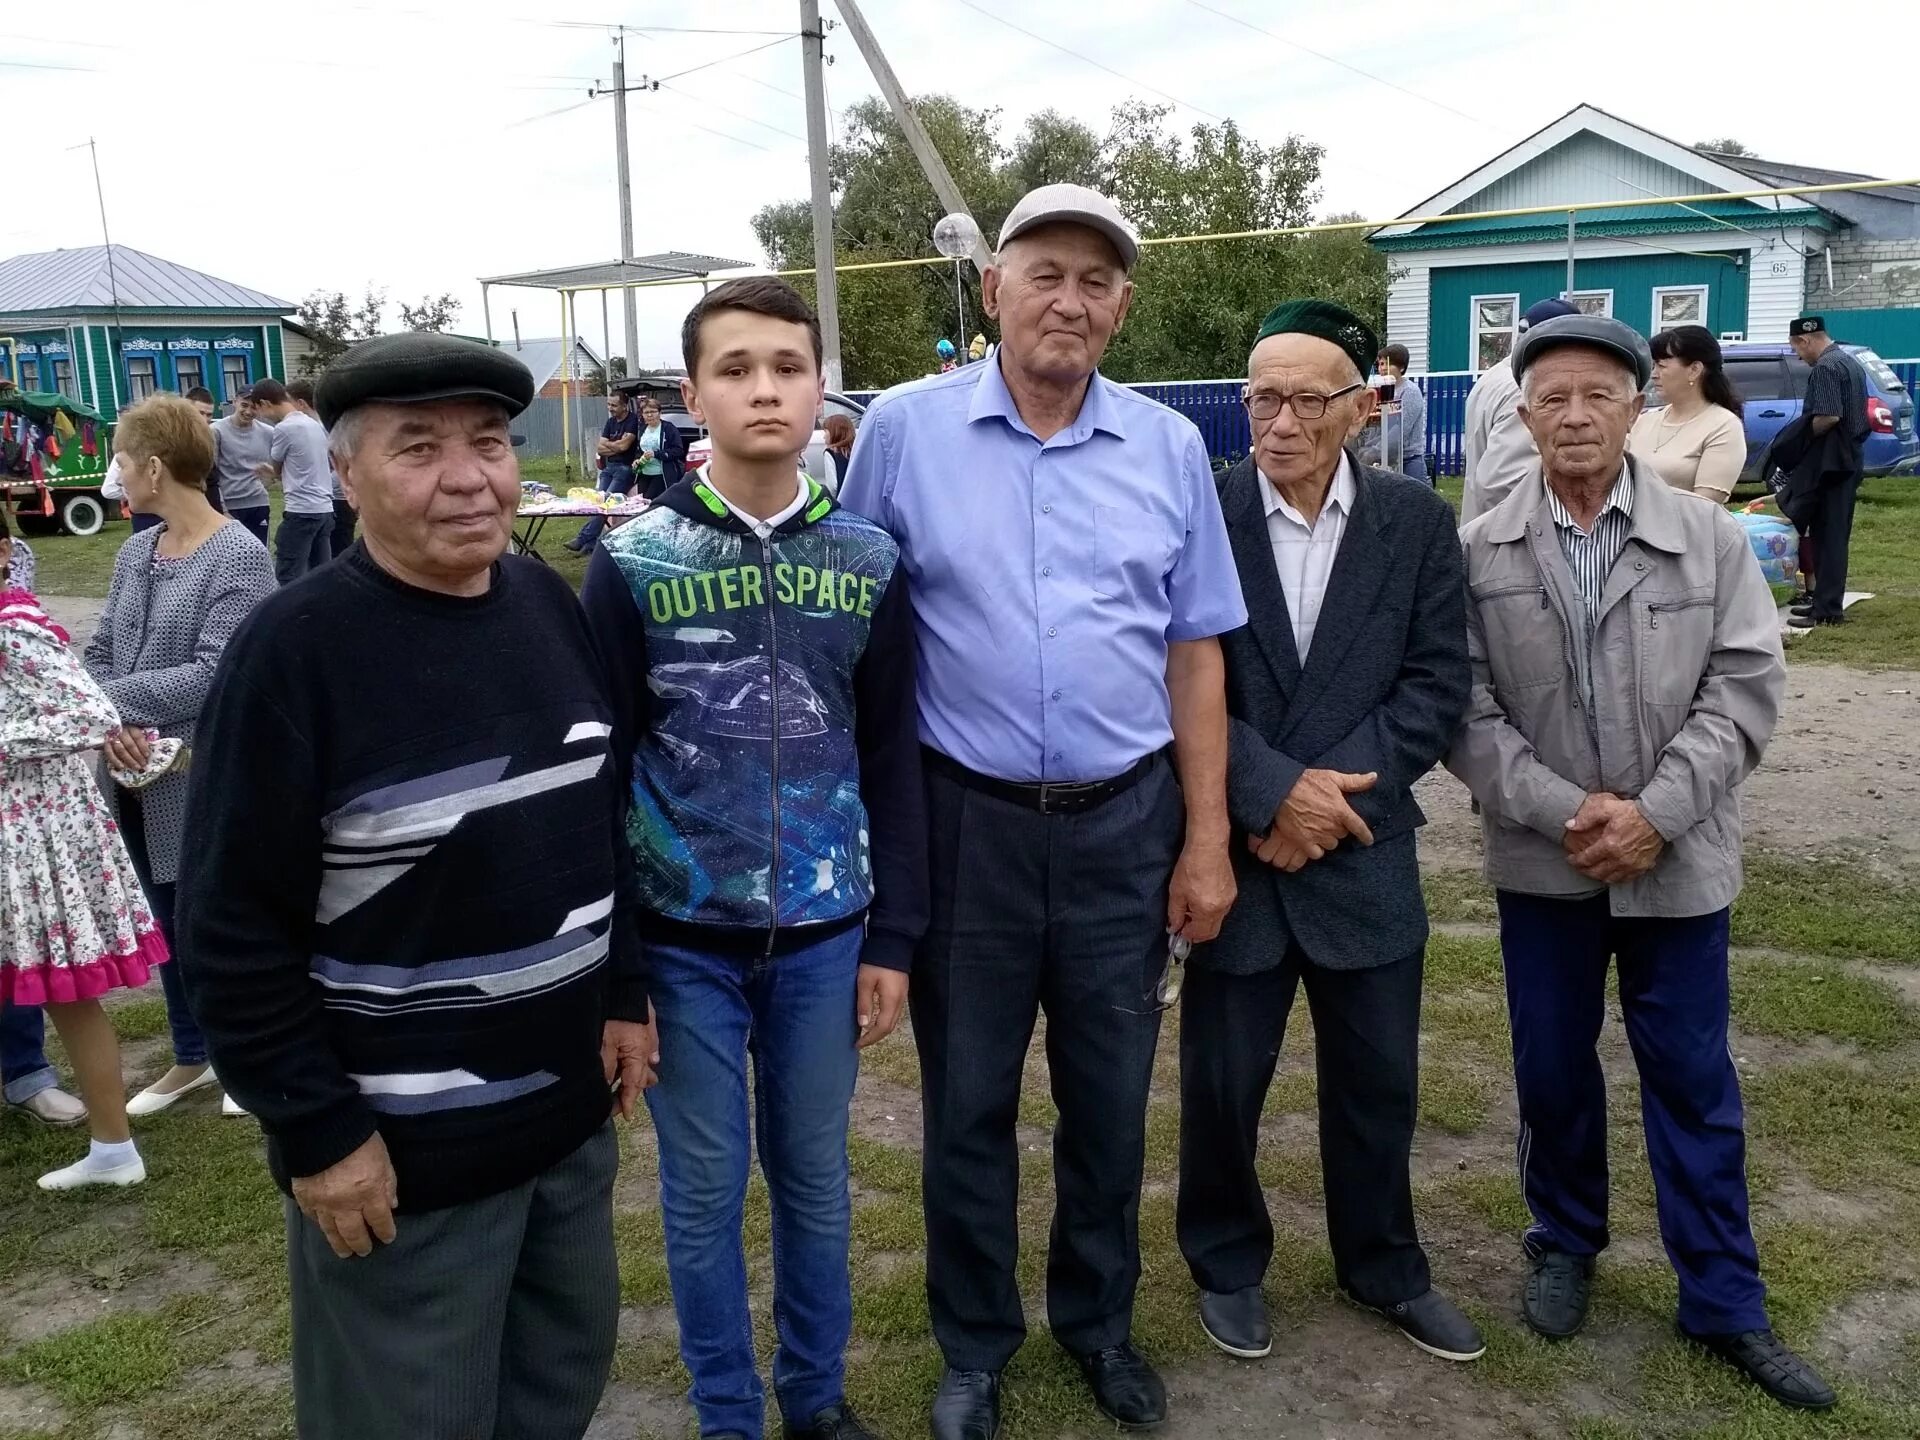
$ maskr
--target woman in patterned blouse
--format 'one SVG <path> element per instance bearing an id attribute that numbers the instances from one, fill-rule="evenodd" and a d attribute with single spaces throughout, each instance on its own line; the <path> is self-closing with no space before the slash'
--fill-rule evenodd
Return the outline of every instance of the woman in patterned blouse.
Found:
<path id="1" fill-rule="evenodd" d="M 116 425 L 114 447 L 128 506 L 137 514 L 157 514 L 162 523 L 134 535 L 119 552 L 104 610 L 84 661 L 121 716 L 122 727 L 107 743 L 107 760 L 115 766 L 139 772 L 148 763 L 145 729 L 178 739 L 188 751 L 224 645 L 248 614 L 274 587 L 272 565 L 263 546 L 246 528 L 211 508 L 204 487 L 214 459 L 211 432 L 193 405 L 176 396 L 160 393 L 127 410 Z M 137 792 L 114 787 L 113 798 L 120 828 L 153 909 L 170 941 L 187 777 L 178 771 Z M 128 1113 L 137 1117 L 164 1110 L 190 1091 L 215 1083 L 203 1039 L 190 1012 L 178 964 L 161 968 L 176 1063 L 166 1074 L 128 1102 Z"/>

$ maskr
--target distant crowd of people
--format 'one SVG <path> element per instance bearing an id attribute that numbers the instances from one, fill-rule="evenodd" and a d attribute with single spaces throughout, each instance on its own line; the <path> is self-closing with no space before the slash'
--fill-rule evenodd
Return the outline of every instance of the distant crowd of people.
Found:
<path id="1" fill-rule="evenodd" d="M 10 1034 L 44 1006 L 67 1044 L 94 1141 L 48 1188 L 141 1181 L 129 1124 L 214 1081 L 259 1122 L 285 1203 L 297 1427 L 307 1437 L 581 1437 L 601 1397 L 617 1342 L 613 1116 L 651 1111 L 674 1312 L 702 1436 L 748 1440 L 767 1420 L 741 1227 L 756 1154 L 773 1214 L 772 1392 L 790 1440 L 865 1440 L 843 1385 L 852 1320 L 848 1122 L 860 1056 L 910 1014 L 921 1079 L 926 1290 L 944 1368 L 930 1403 L 935 1440 L 991 1440 L 1001 1427 L 1004 1371 L 1028 1334 L 1019 1278 L 1019 1097 L 1040 1016 L 1056 1110 L 1045 1319 L 1103 1413 L 1126 1428 L 1166 1419 L 1166 1385 L 1132 1338 L 1149 1091 L 1163 1014 L 1181 1005 L 1178 1236 L 1205 1338 L 1243 1360 L 1276 1346 L 1262 1283 L 1277 1244 L 1259 1176 L 1260 1120 L 1296 995 L 1312 1010 L 1328 1238 L 1341 1291 L 1427 1355 L 1465 1363 L 1485 1353 L 1482 1331 L 1436 1284 L 1411 1189 L 1426 940 L 1414 785 L 1443 764 L 1476 800 L 1499 917 L 1520 1118 L 1520 1314 L 1544 1338 L 1580 1332 L 1608 1237 L 1607 1098 L 1596 1047 L 1615 966 L 1682 1333 L 1788 1406 L 1827 1409 L 1834 1392 L 1771 1328 L 1749 1212 L 1740 1083 L 1727 1047 L 1729 908 L 1741 884 L 1740 790 L 1776 727 L 1786 679 L 1774 604 L 1742 530 L 1721 504 L 1734 474 L 1719 357 L 1685 329 L 1648 341 L 1612 318 L 1540 310 L 1470 402 L 1465 526 L 1427 480 L 1366 464 L 1355 447 L 1390 383 L 1407 458 L 1421 412 L 1404 353 L 1334 302 L 1285 300 L 1246 338 L 1251 453 L 1218 481 L 1194 425 L 1097 370 L 1131 303 L 1139 237 L 1109 199 L 1051 184 L 1013 207 L 982 290 L 1002 340 L 985 358 L 882 394 L 856 433 L 828 436 L 845 481 L 837 497 L 801 468 L 823 401 L 820 325 L 802 297 L 772 277 L 717 285 L 685 319 L 683 400 L 712 447 L 694 472 L 657 405 L 610 397 L 601 486 L 648 490 L 645 512 L 575 542 L 591 553 L 582 592 L 508 546 L 520 491 L 508 423 L 532 401 L 533 378 L 507 351 L 428 333 L 359 344 L 309 392 L 267 381 L 213 427 L 190 398 L 151 397 L 120 418 L 113 448 L 126 504 L 152 521 L 123 547 L 98 631 L 81 653 L 27 589 L 0 593 L 0 985 Z M 161 971 L 175 1066 L 128 1102 L 104 995 Z M 277 477 L 288 500 L 269 566 L 257 482 Z M 58 1122 L 42 1059 L 7 1097 Z M 333 558 L 336 494 L 351 502 L 361 536 Z M 1668 413 L 1641 413 L 1656 374 Z"/>

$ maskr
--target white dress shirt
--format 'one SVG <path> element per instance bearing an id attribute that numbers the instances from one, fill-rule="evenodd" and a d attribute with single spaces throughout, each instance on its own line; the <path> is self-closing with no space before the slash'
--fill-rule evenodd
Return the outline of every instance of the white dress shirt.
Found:
<path id="1" fill-rule="evenodd" d="M 1262 472 L 1259 479 L 1268 532 L 1277 572 L 1289 611 L 1298 657 L 1304 667 L 1315 633 L 1329 579 L 1356 497 L 1356 484 L 1348 456 L 1343 452 L 1332 484 L 1318 516 L 1310 524 L 1282 495 Z"/>

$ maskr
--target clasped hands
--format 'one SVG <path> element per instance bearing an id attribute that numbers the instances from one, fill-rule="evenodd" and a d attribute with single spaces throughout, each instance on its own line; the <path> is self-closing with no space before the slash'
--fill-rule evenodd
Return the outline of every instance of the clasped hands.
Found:
<path id="1" fill-rule="evenodd" d="M 1311 767 L 1304 771 L 1276 812 L 1272 826 L 1265 835 L 1248 835 L 1248 848 L 1262 861 L 1291 874 L 1322 858 L 1349 836 L 1363 845 L 1372 845 L 1372 831 L 1347 800 L 1348 795 L 1366 792 L 1377 783 L 1377 772 L 1355 774 Z"/>
<path id="2" fill-rule="evenodd" d="M 1581 874 L 1603 884 L 1625 883 L 1651 870 L 1667 844 L 1633 801 L 1608 793 L 1589 794 L 1574 817 L 1566 823 L 1563 843 L 1570 864 Z"/>

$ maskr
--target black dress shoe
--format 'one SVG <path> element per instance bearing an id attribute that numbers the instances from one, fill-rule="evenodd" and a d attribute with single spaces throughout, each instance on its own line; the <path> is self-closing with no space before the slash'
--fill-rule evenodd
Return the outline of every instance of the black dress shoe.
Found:
<path id="1" fill-rule="evenodd" d="M 949 1367 L 944 1372 L 934 1399 L 931 1416 L 932 1440 L 995 1440 L 1000 1428 L 1000 1377 L 998 1372 L 978 1370 L 963 1371 Z"/>
<path id="2" fill-rule="evenodd" d="M 851 1406 L 844 1401 L 838 1404 L 818 1411 L 806 1427 L 797 1427 L 788 1422 L 783 1424 L 784 1440 L 876 1440 L 872 1433 L 856 1416 Z"/>
<path id="3" fill-rule="evenodd" d="M 1771 1328 L 1734 1334 L 1716 1335 L 1695 1335 L 1682 1331 L 1683 1337 L 1738 1370 L 1780 1404 L 1798 1409 L 1827 1410 L 1837 1403 L 1834 1391 L 1805 1360 L 1776 1337 Z"/>
<path id="4" fill-rule="evenodd" d="M 1146 1429 L 1160 1425 L 1166 1418 L 1165 1388 L 1161 1379 L 1143 1356 L 1128 1342 L 1075 1357 L 1082 1374 L 1089 1385 L 1099 1409 L 1123 1429 Z"/>
<path id="5" fill-rule="evenodd" d="M 1812 612 L 1811 602 L 1795 603 L 1789 606 L 1789 613 L 1794 617 L 1810 616 Z"/>
<path id="6" fill-rule="evenodd" d="M 1379 1311 L 1421 1350 L 1442 1359 L 1464 1362 L 1478 1359 L 1485 1351 L 1485 1341 L 1480 1331 L 1460 1309 L 1436 1290 L 1431 1288 L 1418 1297 L 1389 1306 L 1378 1307 Z"/>
<path id="7" fill-rule="evenodd" d="M 1591 1257 L 1574 1256 L 1559 1252 L 1545 1252 L 1533 1258 L 1531 1271 L 1523 1292 L 1523 1315 L 1528 1326 L 1545 1339 L 1566 1339 L 1577 1333 L 1585 1322 L 1590 1301 L 1593 1261 Z"/>
<path id="8" fill-rule="evenodd" d="M 1244 1359 L 1263 1358 L 1270 1354 L 1272 1346 L 1270 1326 L 1260 1287 L 1255 1286 L 1228 1293 L 1200 1292 L 1200 1317 L 1203 1331 L 1213 1345 L 1228 1355 Z"/>

